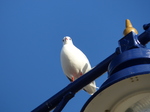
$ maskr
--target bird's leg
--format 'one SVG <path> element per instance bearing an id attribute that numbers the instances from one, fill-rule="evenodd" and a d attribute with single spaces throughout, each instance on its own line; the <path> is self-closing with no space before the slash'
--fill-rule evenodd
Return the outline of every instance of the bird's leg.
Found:
<path id="1" fill-rule="evenodd" d="M 81 71 L 79 74 L 81 77 L 83 75 Z"/>
<path id="2" fill-rule="evenodd" d="M 72 83 L 75 79 L 74 78 L 74 76 L 71 76 Z"/>

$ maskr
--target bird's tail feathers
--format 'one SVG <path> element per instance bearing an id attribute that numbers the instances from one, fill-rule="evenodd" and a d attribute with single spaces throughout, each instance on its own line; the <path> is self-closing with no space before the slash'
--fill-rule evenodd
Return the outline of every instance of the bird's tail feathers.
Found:
<path id="1" fill-rule="evenodd" d="M 98 86 L 97 88 L 94 80 L 93 82 L 92 82 L 83 88 L 83 90 L 85 90 L 87 92 L 91 95 L 93 95 L 95 93 L 98 88 Z"/>

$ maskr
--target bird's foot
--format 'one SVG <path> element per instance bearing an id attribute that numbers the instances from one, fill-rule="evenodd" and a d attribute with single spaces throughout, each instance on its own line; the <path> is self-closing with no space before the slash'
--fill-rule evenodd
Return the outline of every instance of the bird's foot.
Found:
<path id="1" fill-rule="evenodd" d="M 71 79 L 73 83 L 74 81 L 75 80 L 73 76 L 72 75 Z"/>
<path id="2" fill-rule="evenodd" d="M 81 71 L 80 73 L 79 73 L 81 77 L 83 75 Z"/>

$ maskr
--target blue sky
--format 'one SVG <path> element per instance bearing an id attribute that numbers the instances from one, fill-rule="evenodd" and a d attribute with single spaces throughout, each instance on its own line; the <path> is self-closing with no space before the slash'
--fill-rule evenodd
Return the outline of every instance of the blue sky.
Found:
<path id="1" fill-rule="evenodd" d="M 139 34 L 143 32 L 142 26 L 146 23 L 150 23 L 150 6 L 149 8 L 150 1 L 138 0 L 120 0 L 116 1 L 104 0 L 97 0 L 93 1 L 89 0 L 28 0 L 1 0 L 0 3 L 0 69 L 0 89 L 1 87 L 0 98 L 1 112 L 28 112 L 32 110 L 62 89 L 70 83 L 63 73 L 60 62 L 60 53 L 62 46 L 62 38 L 65 36 L 70 36 L 73 40 L 74 44 L 86 54 L 92 66 L 96 66 L 100 62 L 114 52 L 118 44 L 118 40 L 123 37 L 123 32 L 125 25 L 125 19 L 130 19 L 134 27 L 138 30 Z M 84 104 L 88 99 L 91 96 L 82 90 L 77 93 L 73 99 L 71 99 L 62 112 L 79 112 Z M 107 79 L 107 73 L 96 80 L 97 86 L 100 86 Z"/>

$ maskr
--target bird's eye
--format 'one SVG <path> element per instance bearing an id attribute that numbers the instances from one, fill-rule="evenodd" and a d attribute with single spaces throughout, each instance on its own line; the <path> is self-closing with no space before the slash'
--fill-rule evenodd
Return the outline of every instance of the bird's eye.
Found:
<path id="1" fill-rule="evenodd" d="M 64 38 L 62 41 L 64 42 Z"/>

